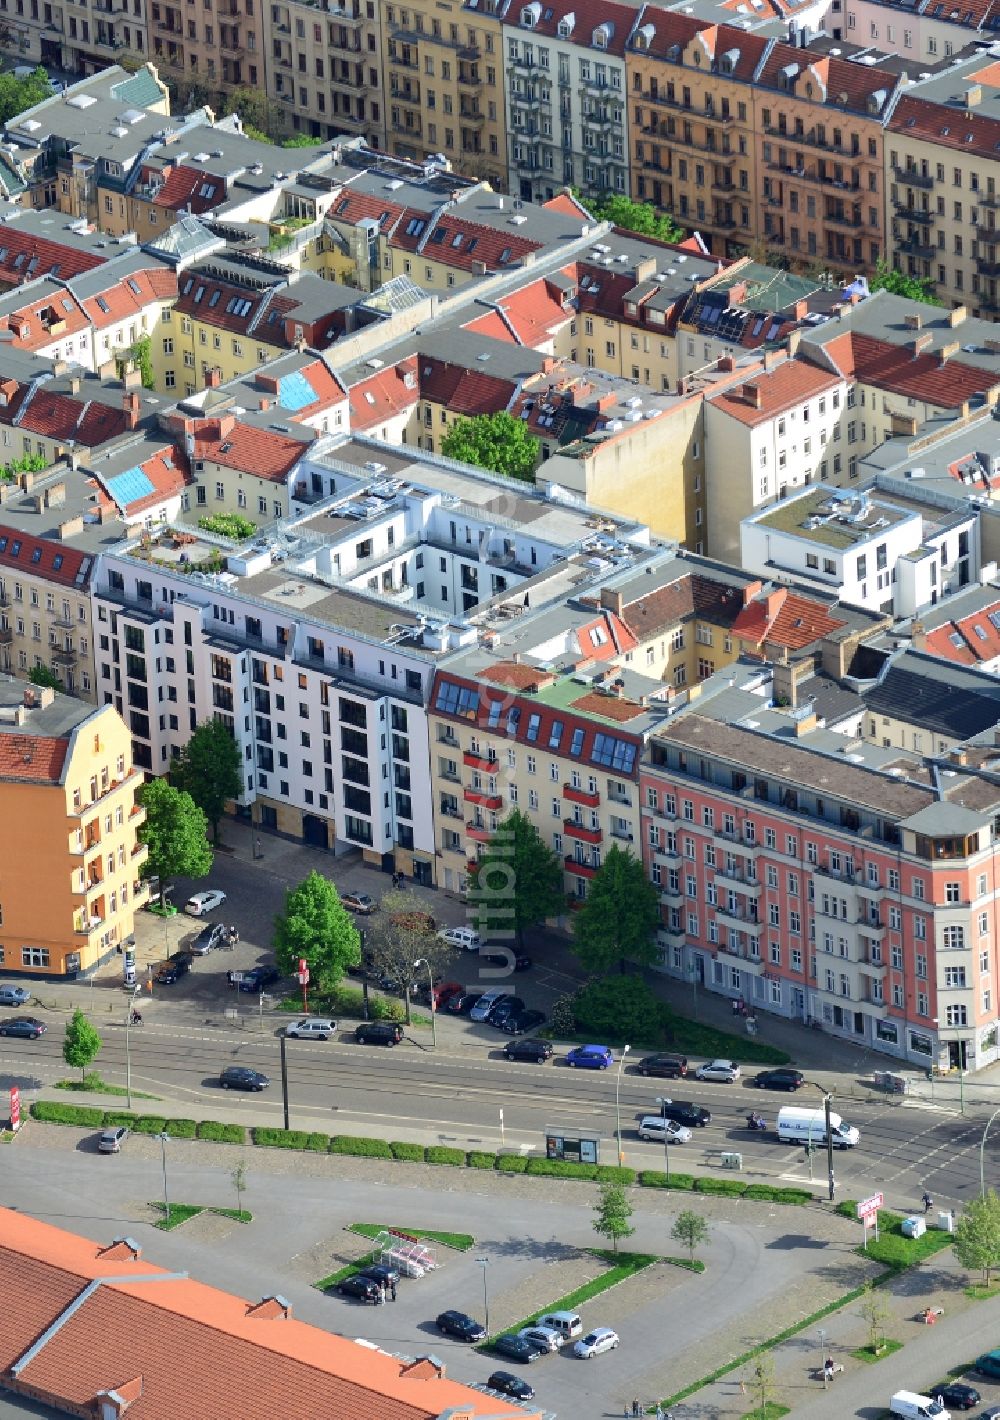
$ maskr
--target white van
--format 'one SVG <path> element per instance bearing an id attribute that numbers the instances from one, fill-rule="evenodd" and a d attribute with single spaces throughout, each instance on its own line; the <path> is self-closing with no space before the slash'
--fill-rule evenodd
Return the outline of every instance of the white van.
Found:
<path id="1" fill-rule="evenodd" d="M 950 1413 L 931 1397 L 907 1391 L 899 1391 L 893 1395 L 890 1401 L 890 1412 L 902 1420 L 951 1420 Z"/>
<path id="2" fill-rule="evenodd" d="M 581 1318 L 573 1312 L 562 1310 L 540 1316 L 534 1326 L 548 1328 L 557 1333 L 563 1338 L 563 1344 L 582 1335 L 583 1331 Z"/>
<path id="3" fill-rule="evenodd" d="M 825 1110 L 786 1106 L 779 1110 L 776 1127 L 779 1141 L 805 1144 L 810 1142 L 818 1147 L 827 1145 Z M 845 1123 L 837 1112 L 830 1112 L 830 1122 L 833 1146 L 844 1149 L 856 1146 L 860 1137 L 858 1129 Z"/>

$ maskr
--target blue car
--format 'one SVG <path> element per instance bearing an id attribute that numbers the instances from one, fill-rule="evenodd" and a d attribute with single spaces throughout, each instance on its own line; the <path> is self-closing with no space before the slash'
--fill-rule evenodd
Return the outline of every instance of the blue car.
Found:
<path id="1" fill-rule="evenodd" d="M 1000 1351 L 996 1349 L 978 1356 L 974 1369 L 979 1373 L 993 1379 L 1000 1379 Z"/>
<path id="2" fill-rule="evenodd" d="M 596 1069 L 605 1069 L 614 1063 L 614 1056 L 610 1048 L 602 1045 L 589 1044 L 576 1047 L 567 1054 L 566 1061 L 567 1065 L 574 1067 Z"/>

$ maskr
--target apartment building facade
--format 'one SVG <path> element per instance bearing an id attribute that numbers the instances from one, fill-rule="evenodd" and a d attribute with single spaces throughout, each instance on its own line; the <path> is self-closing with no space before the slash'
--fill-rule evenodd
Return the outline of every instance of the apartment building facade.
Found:
<path id="1" fill-rule="evenodd" d="M 25 681 L 33 668 L 52 670 L 69 693 L 91 701 L 96 700 L 93 638 L 91 620 L 90 587 L 94 558 L 67 544 L 27 535 L 18 528 L 3 524 L 0 510 L 0 670 Z M 58 499 L 58 487 L 50 495 Z"/>
<path id="2" fill-rule="evenodd" d="M 268 97 L 286 109 L 288 122 L 295 132 L 314 137 L 360 136 L 374 148 L 384 148 L 386 131 L 383 98 L 382 6 L 374 0 L 343 0 L 323 6 L 312 0 L 283 0 L 265 7 L 267 63 L 266 78 Z"/>
<path id="3" fill-rule="evenodd" d="M 386 145 L 389 152 L 413 160 L 440 153 L 460 173 L 487 180 L 498 191 L 506 191 L 506 122 L 502 69 L 503 59 L 500 19 L 508 0 L 485 0 L 482 5 L 458 0 L 408 0 L 405 5 L 390 4 L 385 7 L 382 35 Z"/>
<path id="4" fill-rule="evenodd" d="M 229 92 L 244 87 L 264 89 L 266 57 L 264 43 L 265 25 L 264 0 L 204 0 L 200 8 L 170 3 L 166 0 L 146 0 L 149 4 L 149 34 L 150 56 L 165 78 L 193 84 L 212 94 Z"/>
<path id="5" fill-rule="evenodd" d="M 540 0 L 512 1 L 504 17 L 504 76 L 508 121 L 508 158 L 510 191 L 527 200 L 550 200 L 564 185 L 580 188 L 584 193 L 611 195 L 629 192 L 628 122 L 625 65 L 626 44 L 635 22 L 636 10 L 612 0 L 543 5 Z"/>
<path id="6" fill-rule="evenodd" d="M 96 0 L 92 8 L 75 6 L 68 0 L 0 0 L 0 16 L 12 32 L 19 56 L 24 63 L 35 63 L 76 74 L 93 74 L 127 55 L 144 61 L 149 56 L 147 0 Z"/>
<path id="7" fill-rule="evenodd" d="M 1000 1057 L 997 1017 L 997 883 L 992 809 L 968 808 L 960 801 L 942 803 L 916 776 L 920 763 L 879 769 L 853 762 L 854 756 L 809 747 L 810 715 L 800 711 L 790 715 L 791 741 L 689 713 L 654 735 L 642 777 L 645 860 L 661 895 L 663 968 L 670 975 L 746 1002 L 750 1009 L 821 1024 L 823 1028 L 914 1065 L 979 1069 Z M 1000 791 L 986 787 L 979 800 L 994 800 Z"/>
<path id="8" fill-rule="evenodd" d="M 0 831 L 5 857 L 0 934 L 0 968 L 42 977 L 77 977 L 107 960 L 132 933 L 134 912 L 146 901 L 148 890 L 138 875 L 148 851 L 135 838 L 145 813 L 134 801 L 143 778 L 132 766 L 128 732 L 118 713 L 111 707 L 96 708 L 41 687 L 9 683 L 0 688 L 0 747 L 5 804 Z"/>

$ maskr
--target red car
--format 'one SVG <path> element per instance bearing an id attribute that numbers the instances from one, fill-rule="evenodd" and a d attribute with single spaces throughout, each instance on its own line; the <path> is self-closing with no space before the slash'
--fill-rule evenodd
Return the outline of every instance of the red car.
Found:
<path id="1" fill-rule="evenodd" d="M 461 996 L 465 991 L 465 987 L 459 983 L 446 981 L 435 984 L 433 988 L 433 1007 L 437 1012 L 447 1008 L 448 1003 L 455 997 Z"/>

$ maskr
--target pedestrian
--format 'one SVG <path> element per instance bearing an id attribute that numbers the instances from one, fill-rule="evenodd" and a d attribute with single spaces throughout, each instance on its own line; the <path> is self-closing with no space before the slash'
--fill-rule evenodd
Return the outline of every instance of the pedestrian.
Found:
<path id="1" fill-rule="evenodd" d="M 258 835 L 255 839 L 255 847 L 254 854 L 255 858 L 259 859 L 263 857 L 261 840 Z"/>
<path id="2" fill-rule="evenodd" d="M 379 1304 L 383 1306 L 386 1302 L 386 1292 L 385 1285 L 381 1284 L 379 1290 Z"/>
<path id="3" fill-rule="evenodd" d="M 663 1420 L 663 1412 L 661 1403 L 658 1401 L 656 1405 L 655 1413 L 656 1420 Z"/>
<path id="4" fill-rule="evenodd" d="M 741 1376 L 739 1383 L 741 1395 L 746 1395 L 746 1384 L 745 1380 Z"/>
<path id="5" fill-rule="evenodd" d="M 731 1007 L 733 1016 L 739 1015 L 740 1010 L 740 1004 L 737 998 L 732 998 Z"/>
<path id="6" fill-rule="evenodd" d="M 632 1413 L 634 1417 L 638 1417 L 642 1415 L 642 1409 L 638 1398 L 634 1398 L 632 1405 Z"/>
<path id="7" fill-rule="evenodd" d="M 393 1279 L 390 1284 L 391 1290 L 391 1298 L 394 1303 L 397 1299 L 397 1285 L 395 1280 Z"/>
<path id="8" fill-rule="evenodd" d="M 925 1216 L 930 1212 L 933 1207 L 933 1199 L 926 1190 L 922 1196 L 922 1201 L 924 1205 L 924 1212 Z"/>

